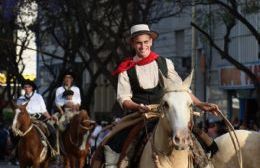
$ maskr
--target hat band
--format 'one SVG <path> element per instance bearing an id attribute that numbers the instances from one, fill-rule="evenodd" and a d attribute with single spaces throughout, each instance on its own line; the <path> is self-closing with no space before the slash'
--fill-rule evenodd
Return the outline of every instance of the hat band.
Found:
<path id="1" fill-rule="evenodd" d="M 151 35 L 153 33 L 151 31 L 141 30 L 143 31 L 139 31 L 132 33 L 131 37 L 134 37 L 141 34 L 147 34 Z"/>

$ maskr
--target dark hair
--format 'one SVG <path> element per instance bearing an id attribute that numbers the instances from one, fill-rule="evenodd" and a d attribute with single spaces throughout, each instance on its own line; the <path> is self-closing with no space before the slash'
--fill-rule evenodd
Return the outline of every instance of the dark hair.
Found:
<path id="1" fill-rule="evenodd" d="M 71 95 L 74 95 L 74 92 L 71 90 L 65 90 L 62 95 L 63 98 L 64 96 L 64 98 Z"/>
<path id="2" fill-rule="evenodd" d="M 63 74 L 63 78 L 67 75 L 69 75 L 73 77 L 71 78 L 75 78 L 75 75 L 73 71 L 71 70 L 66 70 Z"/>
<path id="3" fill-rule="evenodd" d="M 34 92 L 37 88 L 36 84 L 32 81 L 28 79 L 26 81 L 25 79 L 22 83 L 22 88 L 26 85 L 30 85 L 33 89 Z"/>

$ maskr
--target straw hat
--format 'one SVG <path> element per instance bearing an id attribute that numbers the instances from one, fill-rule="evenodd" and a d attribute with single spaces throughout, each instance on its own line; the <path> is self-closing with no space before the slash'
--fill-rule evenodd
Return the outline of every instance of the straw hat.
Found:
<path id="1" fill-rule="evenodd" d="M 139 35 L 146 34 L 150 35 L 153 40 L 157 39 L 158 35 L 159 36 L 157 32 L 153 31 L 150 30 L 148 25 L 146 24 L 139 24 L 132 26 L 130 29 L 130 37 L 129 41 L 130 41 L 135 37 Z"/>

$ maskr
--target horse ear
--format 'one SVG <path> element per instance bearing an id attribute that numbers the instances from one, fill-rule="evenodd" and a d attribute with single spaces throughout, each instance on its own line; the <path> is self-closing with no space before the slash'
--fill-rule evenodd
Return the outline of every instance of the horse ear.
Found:
<path id="1" fill-rule="evenodd" d="M 167 90 L 165 91 L 169 90 L 169 89 L 172 84 L 173 83 L 169 80 L 171 79 L 168 79 L 164 76 L 160 70 L 159 71 L 159 82 L 161 85 L 162 87 L 163 85 L 164 90 Z"/>
<path id="2" fill-rule="evenodd" d="M 183 82 L 183 86 L 185 89 L 189 89 L 191 85 L 194 71 L 194 69 L 192 69 L 192 70 L 188 77 L 186 77 L 186 78 Z"/>
<path id="3" fill-rule="evenodd" d="M 15 101 L 16 100 L 12 100 L 10 106 L 11 104 L 11 108 L 14 110 L 18 108 L 18 106 Z"/>

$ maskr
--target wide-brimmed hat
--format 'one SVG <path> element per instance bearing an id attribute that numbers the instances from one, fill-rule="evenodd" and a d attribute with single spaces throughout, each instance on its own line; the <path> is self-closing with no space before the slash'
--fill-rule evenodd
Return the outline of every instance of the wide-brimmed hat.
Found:
<path id="1" fill-rule="evenodd" d="M 32 81 L 28 79 L 26 81 L 25 79 L 22 83 L 22 87 L 23 89 L 25 85 L 30 85 L 33 89 L 33 91 L 37 89 L 37 88 L 36 84 Z"/>
<path id="2" fill-rule="evenodd" d="M 146 34 L 150 35 L 153 40 L 157 39 L 159 35 L 157 32 L 153 31 L 150 30 L 148 25 L 146 24 L 136 24 L 138 25 L 133 25 L 130 29 L 130 37 L 129 41 L 130 41 L 135 37 L 139 35 Z"/>

